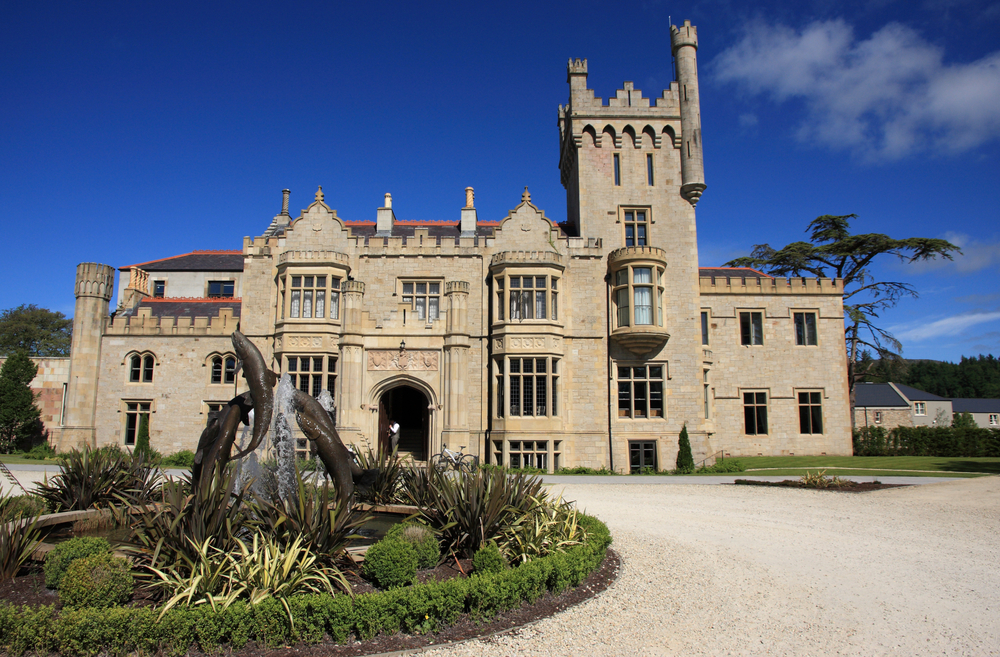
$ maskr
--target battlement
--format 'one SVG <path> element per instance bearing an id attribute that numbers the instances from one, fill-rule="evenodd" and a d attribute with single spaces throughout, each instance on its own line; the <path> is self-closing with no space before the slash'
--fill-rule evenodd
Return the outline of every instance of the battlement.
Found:
<path id="1" fill-rule="evenodd" d="M 217 316 L 153 316 L 151 307 L 139 308 L 134 316 L 115 316 L 105 329 L 104 335 L 152 335 L 161 336 L 178 335 L 182 336 L 193 335 L 209 335 L 228 336 L 236 329 L 240 318 L 235 316 L 232 308 L 221 308 Z"/>
<path id="2" fill-rule="evenodd" d="M 308 265 L 338 265 L 349 268 L 350 258 L 345 254 L 336 251 L 326 250 L 316 250 L 302 251 L 294 250 L 281 253 L 278 258 L 278 266 L 291 264 Z"/>
<path id="3" fill-rule="evenodd" d="M 701 294 L 782 295 L 824 295 L 839 296 L 843 295 L 843 279 L 815 278 L 777 278 L 742 276 L 703 276 L 699 280 Z"/>
<path id="4" fill-rule="evenodd" d="M 696 50 L 698 46 L 697 27 L 691 25 L 690 21 L 686 20 L 680 28 L 676 26 L 671 26 L 671 42 L 673 55 L 680 48 L 684 46 L 693 46 Z"/>
<path id="5" fill-rule="evenodd" d="M 494 254 L 490 264 L 491 267 L 504 265 L 555 266 L 560 269 L 564 269 L 563 256 L 559 253 L 548 251 L 508 251 Z"/>
<path id="6" fill-rule="evenodd" d="M 114 268 L 108 265 L 93 263 L 80 263 L 77 268 L 75 291 L 76 297 L 98 297 L 108 302 L 111 298 L 113 293 L 114 279 Z"/>
<path id="7" fill-rule="evenodd" d="M 470 283 L 463 281 L 447 281 L 445 284 L 445 294 L 460 293 L 469 294 L 471 289 Z"/>

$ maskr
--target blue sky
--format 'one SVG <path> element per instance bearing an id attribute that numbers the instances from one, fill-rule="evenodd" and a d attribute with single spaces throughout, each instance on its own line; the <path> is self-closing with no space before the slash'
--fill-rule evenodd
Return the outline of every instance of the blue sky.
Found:
<path id="1" fill-rule="evenodd" d="M 629 79 L 648 96 L 657 96 L 672 78 L 668 25 L 688 19 L 699 28 L 699 59 L 707 189 L 698 206 L 701 265 L 718 265 L 766 241 L 776 247 L 803 238 L 807 223 L 818 215 L 856 213 L 855 231 L 951 239 L 965 250 L 954 262 L 904 266 L 883 260 L 877 274 L 914 284 L 921 298 L 904 300 L 881 319 L 903 342 L 906 357 L 956 360 L 962 356 L 1000 351 L 1000 2 L 978 1 L 700 2 L 310 3 L 74 3 L 37 1 L 0 4 L 0 210 L 7 246 L 0 309 L 30 302 L 72 315 L 74 267 L 84 260 L 122 266 L 200 249 L 240 249 L 243 236 L 260 234 L 280 208 L 282 188 L 291 188 L 293 214 L 311 202 L 318 184 L 341 218 L 372 220 L 387 191 L 399 219 L 458 219 L 466 185 L 475 187 L 479 218 L 497 220 L 518 204 L 524 185 L 551 219 L 565 219 L 565 193 L 559 182 L 556 107 L 567 100 L 566 63 L 571 56 L 589 59 L 589 87 L 605 99 Z"/>

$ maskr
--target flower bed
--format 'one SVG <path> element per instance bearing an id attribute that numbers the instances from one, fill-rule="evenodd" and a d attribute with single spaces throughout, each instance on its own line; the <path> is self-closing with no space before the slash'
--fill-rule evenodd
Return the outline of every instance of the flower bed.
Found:
<path id="1" fill-rule="evenodd" d="M 380 634 L 431 632 L 454 622 L 463 612 L 482 619 L 536 600 L 547 592 L 559 592 L 576 585 L 600 565 L 612 538 L 606 526 L 595 518 L 580 514 L 580 522 L 587 531 L 587 542 L 498 573 L 475 575 L 469 578 L 429 583 L 358 596 L 317 594 L 290 597 L 291 617 L 278 600 L 269 599 L 252 606 L 240 601 L 225 609 L 213 609 L 208 605 L 172 608 L 157 623 L 158 610 L 150 608 L 83 609 L 57 612 L 53 606 L 27 607 L 0 604 L 0 649 L 14 656 L 30 651 L 42 655 L 54 653 L 68 655 L 125 654 L 135 652 L 183 655 L 194 647 L 208 653 L 223 648 L 239 650 L 252 641 L 266 648 L 294 643 L 313 644 L 325 641 L 343 643 L 351 637 L 367 639 Z"/>

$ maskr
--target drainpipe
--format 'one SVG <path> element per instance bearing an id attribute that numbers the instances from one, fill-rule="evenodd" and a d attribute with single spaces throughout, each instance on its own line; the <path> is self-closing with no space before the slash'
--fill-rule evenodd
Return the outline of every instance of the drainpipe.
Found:
<path id="1" fill-rule="evenodd" d="M 609 275 L 605 277 L 606 285 L 606 338 L 607 352 L 606 363 L 607 399 L 606 407 L 608 420 L 609 463 L 611 472 L 615 471 L 614 464 L 612 422 L 612 405 L 613 401 L 611 385 L 611 363 L 610 348 L 611 342 L 610 335 L 611 331 L 610 326 L 611 309 L 610 296 L 610 279 Z"/>

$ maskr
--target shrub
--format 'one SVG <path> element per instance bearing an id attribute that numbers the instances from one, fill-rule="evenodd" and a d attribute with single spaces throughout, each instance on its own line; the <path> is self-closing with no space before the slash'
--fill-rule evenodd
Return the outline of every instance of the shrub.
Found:
<path id="1" fill-rule="evenodd" d="M 385 535 L 385 539 L 401 540 L 412 545 L 417 555 L 417 569 L 426 569 L 436 567 L 440 560 L 440 547 L 437 539 L 432 531 L 426 526 L 413 523 L 400 523 L 393 526 Z"/>
<path id="2" fill-rule="evenodd" d="M 734 473 L 743 472 L 747 469 L 744 463 L 737 459 L 730 459 L 726 460 L 717 460 L 715 464 L 711 466 L 704 466 L 698 469 L 697 472 L 706 474 L 717 473 Z"/>
<path id="3" fill-rule="evenodd" d="M 145 454 L 124 452 L 116 445 L 94 449 L 86 448 L 82 451 L 73 450 L 60 458 L 60 473 L 38 485 L 38 495 L 43 498 L 54 511 L 82 510 L 109 506 L 120 502 L 127 497 L 144 500 L 150 499 L 158 486 L 159 472 Z"/>
<path id="4" fill-rule="evenodd" d="M 134 452 L 149 455 L 150 451 L 149 434 L 149 414 L 144 412 L 141 416 L 137 433 Z"/>
<path id="5" fill-rule="evenodd" d="M 69 565 L 59 586 L 59 596 L 64 608 L 70 609 L 81 608 L 104 608 L 118 606 L 129 600 L 134 589 L 134 581 L 127 561 L 108 552 L 102 552 L 73 560 Z"/>
<path id="6" fill-rule="evenodd" d="M 29 450 L 21 455 L 24 459 L 38 460 L 53 459 L 57 455 L 54 449 L 47 441 L 34 446 Z"/>
<path id="7" fill-rule="evenodd" d="M 679 437 L 678 447 L 678 451 L 676 459 L 676 468 L 678 473 L 683 474 L 688 474 L 694 472 L 694 462 L 692 454 L 691 447 L 685 423 L 682 427 Z"/>
<path id="8" fill-rule="evenodd" d="M 579 475 L 613 475 L 618 474 L 613 471 L 608 469 L 602 465 L 600 469 L 596 469 L 584 466 L 580 466 L 569 468 L 563 468 L 558 471 L 557 474 Z"/>
<path id="9" fill-rule="evenodd" d="M 482 547 L 474 554 L 473 561 L 474 572 L 484 574 L 502 572 L 507 566 L 499 548 L 494 541 Z"/>
<path id="10" fill-rule="evenodd" d="M 49 513 L 45 500 L 37 496 L 31 494 L 0 498 L 0 517 L 5 518 L 7 520 L 21 518 L 31 518 Z"/>
<path id="11" fill-rule="evenodd" d="M 863 427 L 854 431 L 853 438 L 854 456 L 925 456 L 950 457 L 1000 457 L 1000 430 L 975 427 L 922 426 L 920 427 L 896 427 L 888 431 L 882 427 Z"/>
<path id="12" fill-rule="evenodd" d="M 586 539 L 586 531 L 580 526 L 578 513 L 571 503 L 562 503 L 561 498 L 551 500 L 545 497 L 534 498 L 535 506 L 518 521 L 503 533 L 500 545 L 501 552 L 510 563 L 526 562 L 543 557 L 555 552 L 564 552 L 569 548 L 579 544 Z"/>
<path id="13" fill-rule="evenodd" d="M 535 509 L 539 501 L 546 498 L 540 478 L 523 474 L 509 474 L 501 470 L 488 471 L 481 468 L 474 472 L 439 473 L 432 469 L 414 478 L 413 488 L 406 491 L 413 505 L 420 507 L 418 514 L 421 521 L 437 532 L 445 553 L 453 552 L 468 559 L 485 543 L 498 538 Z"/>
<path id="14" fill-rule="evenodd" d="M 111 545 L 106 539 L 97 537 L 77 537 L 58 544 L 47 556 L 44 563 L 45 583 L 48 588 L 58 589 L 71 562 L 75 560 L 97 554 L 111 554 Z"/>
<path id="15" fill-rule="evenodd" d="M 362 569 L 364 576 L 373 581 L 381 588 L 388 589 L 409 585 L 414 581 L 417 568 L 417 552 L 411 544 L 400 540 L 384 538 L 370 547 L 366 554 Z"/>
<path id="16" fill-rule="evenodd" d="M 39 543 L 40 536 L 34 516 L 39 514 L 24 510 L 25 500 L 37 500 L 29 496 L 9 497 L 4 495 L 0 500 L 0 580 L 14 579 L 23 564 L 31 555 Z"/>
<path id="17" fill-rule="evenodd" d="M 387 452 L 380 450 L 376 453 L 370 446 L 365 450 L 359 450 L 355 452 L 355 456 L 361 469 L 368 471 L 377 470 L 373 481 L 367 486 L 359 486 L 356 490 L 357 498 L 361 501 L 374 505 L 385 505 L 400 501 L 401 497 L 400 487 L 404 466 L 403 460 L 394 452 Z"/>
<path id="18" fill-rule="evenodd" d="M 194 466 L 194 453 L 189 450 L 182 450 L 174 454 L 162 458 L 160 462 L 160 467 L 175 467 L 179 468 L 190 467 Z"/>

